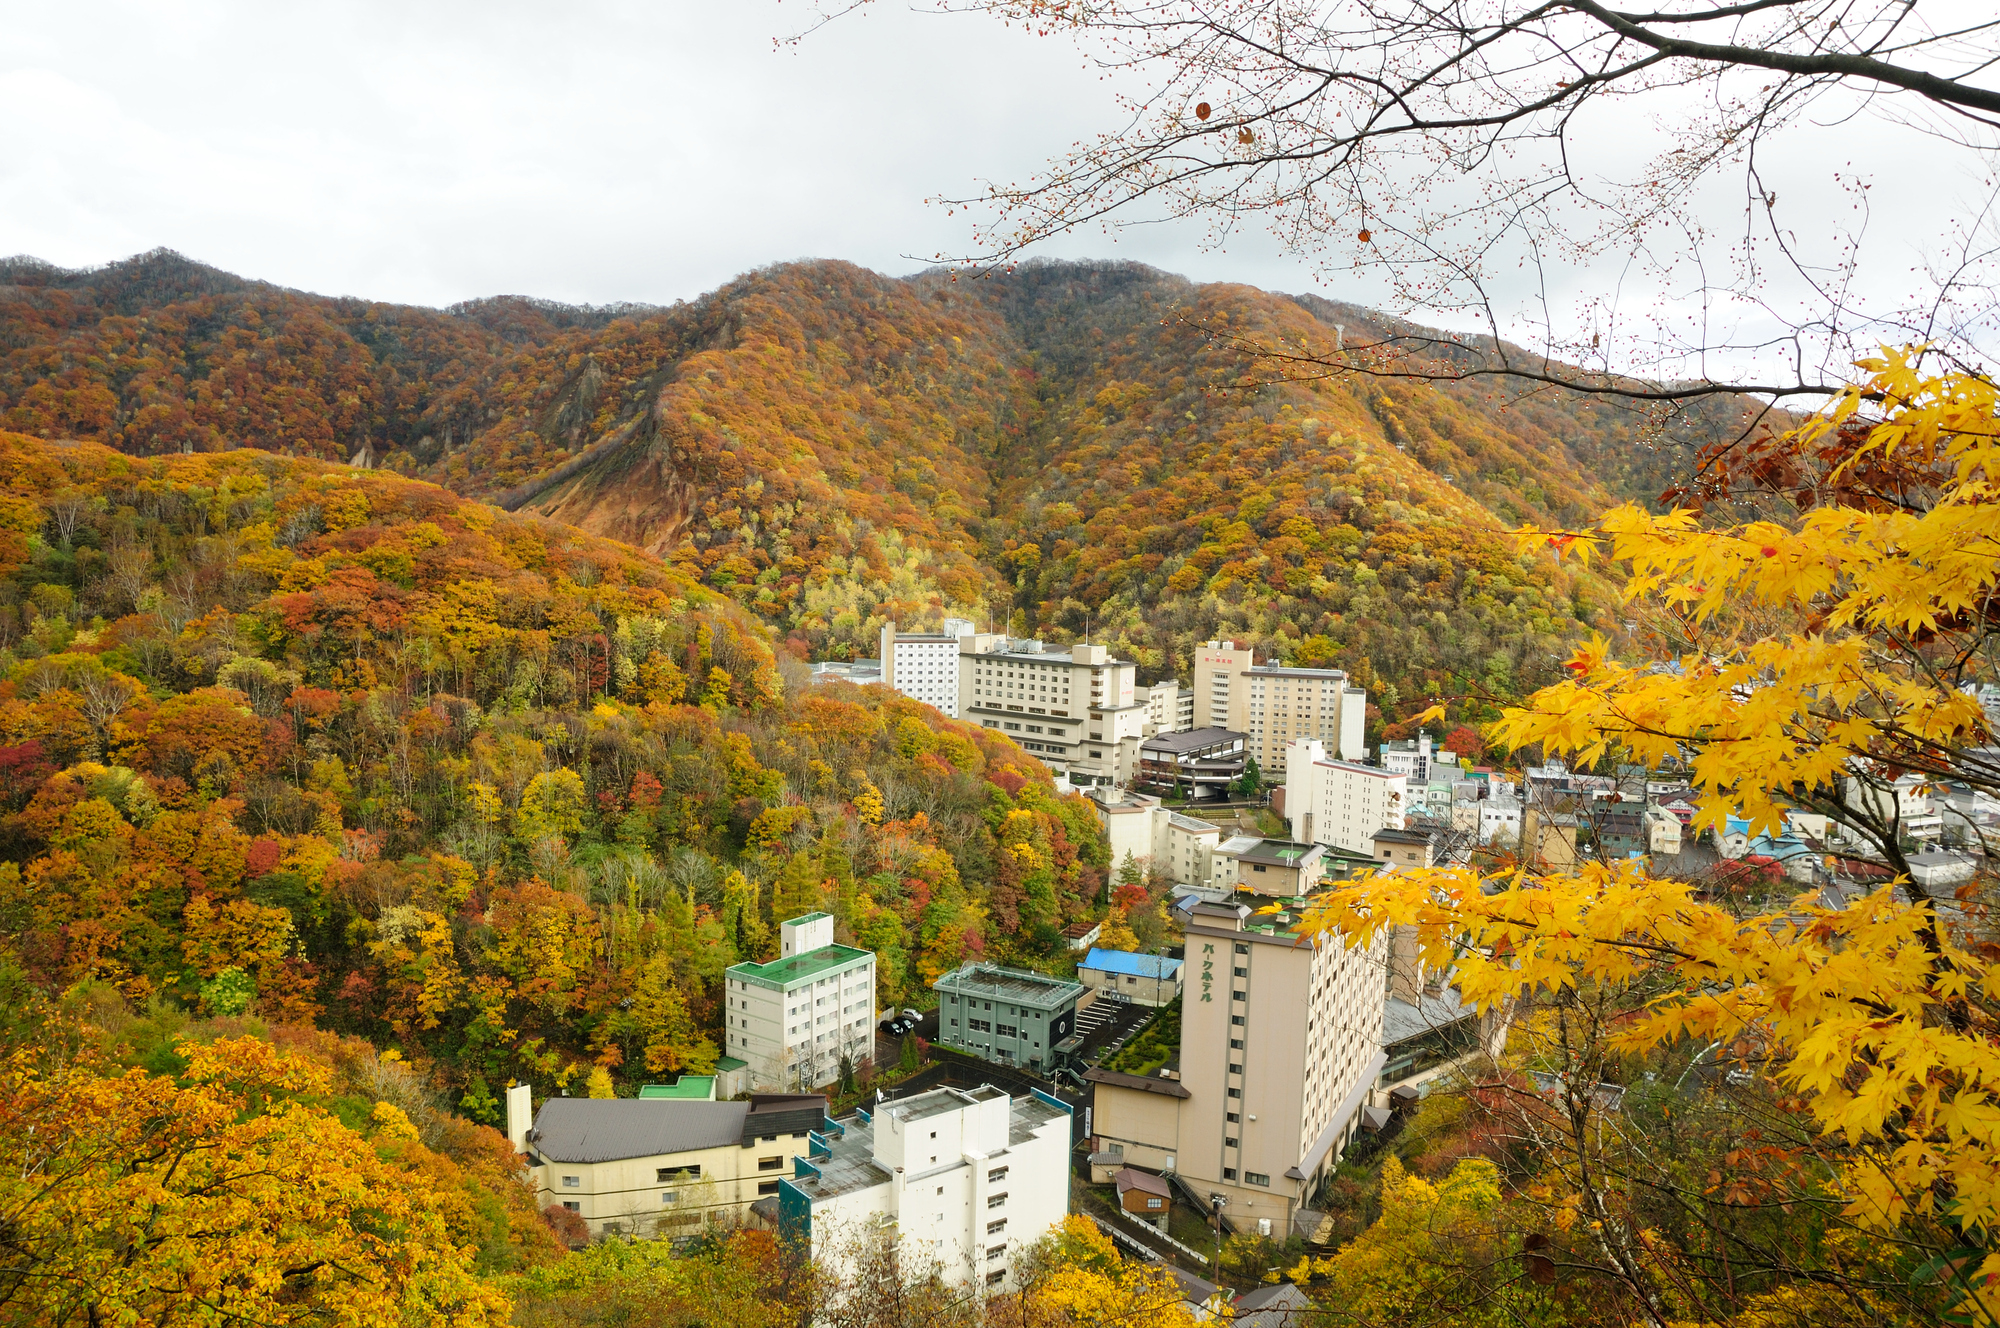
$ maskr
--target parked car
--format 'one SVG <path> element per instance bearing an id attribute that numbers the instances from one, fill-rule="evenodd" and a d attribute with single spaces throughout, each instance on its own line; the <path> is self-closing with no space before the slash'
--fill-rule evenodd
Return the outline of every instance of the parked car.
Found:
<path id="1" fill-rule="evenodd" d="M 906 1015 L 893 1015 L 882 1020 L 878 1026 L 881 1032 L 889 1036 L 900 1037 L 912 1031 L 919 1021 Z"/>

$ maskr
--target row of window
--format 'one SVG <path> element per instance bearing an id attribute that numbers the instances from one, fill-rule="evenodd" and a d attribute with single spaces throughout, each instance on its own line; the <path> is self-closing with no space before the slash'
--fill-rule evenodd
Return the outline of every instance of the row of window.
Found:
<path id="1" fill-rule="evenodd" d="M 1270 1184 L 1270 1178 L 1268 1174 L 1245 1171 L 1242 1175 L 1244 1183 L 1268 1188 Z M 1236 1169 L 1224 1167 L 1223 1172 L 1223 1180 L 1228 1181 L 1233 1181 L 1237 1179 Z"/>

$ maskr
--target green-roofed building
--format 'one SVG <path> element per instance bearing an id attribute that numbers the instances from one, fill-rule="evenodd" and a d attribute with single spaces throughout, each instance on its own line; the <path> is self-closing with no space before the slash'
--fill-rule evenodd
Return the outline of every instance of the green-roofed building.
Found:
<path id="1" fill-rule="evenodd" d="M 833 917 L 814 912 L 782 923 L 780 957 L 768 963 L 741 963 L 726 970 L 726 1041 L 729 1057 L 746 1063 L 747 1088 L 759 1092 L 804 1092 L 837 1081 L 843 1055 L 858 1070 L 873 1061 L 875 1013 L 875 957 L 873 953 L 833 942 Z"/>
<path id="2" fill-rule="evenodd" d="M 641 1087 L 638 1096 L 642 1099 L 695 1100 L 716 1101 L 717 1075 L 682 1075 L 675 1084 L 648 1084 Z"/>

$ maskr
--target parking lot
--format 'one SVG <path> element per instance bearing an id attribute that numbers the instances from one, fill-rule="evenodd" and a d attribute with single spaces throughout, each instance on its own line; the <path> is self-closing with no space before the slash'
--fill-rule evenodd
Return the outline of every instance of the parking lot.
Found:
<path id="1" fill-rule="evenodd" d="M 881 1032 L 878 1021 L 875 1039 L 875 1065 L 878 1070 L 890 1068 L 898 1064 L 901 1056 L 901 1038 L 889 1036 Z M 923 1014 L 917 1027 L 913 1032 L 927 1043 L 937 1041 L 939 1014 L 934 1010 Z"/>

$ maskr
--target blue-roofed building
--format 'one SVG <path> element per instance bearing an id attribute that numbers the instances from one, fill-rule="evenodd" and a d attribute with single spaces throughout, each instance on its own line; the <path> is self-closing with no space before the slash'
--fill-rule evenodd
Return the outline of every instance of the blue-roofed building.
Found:
<path id="1" fill-rule="evenodd" d="M 1144 1006 L 1161 1006 L 1169 1003 L 1180 994 L 1182 961 L 1168 956 L 1093 948 L 1077 968 L 1078 980 L 1087 988 Z"/>

